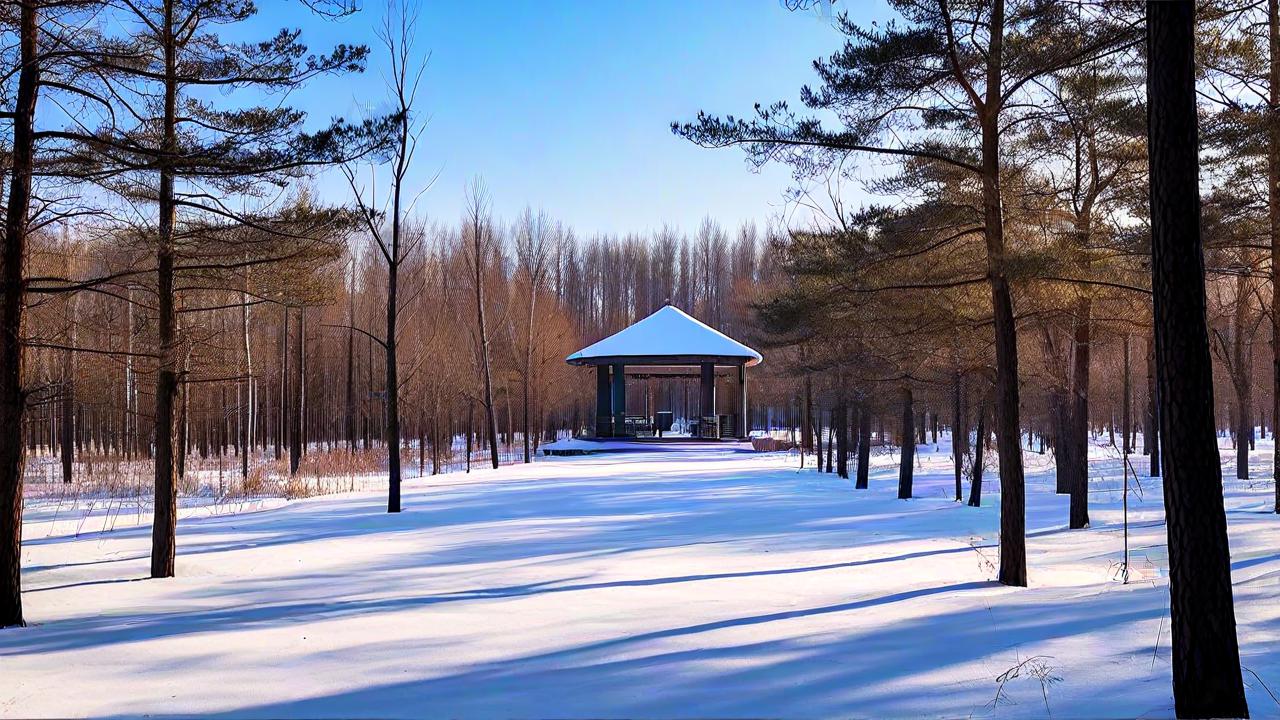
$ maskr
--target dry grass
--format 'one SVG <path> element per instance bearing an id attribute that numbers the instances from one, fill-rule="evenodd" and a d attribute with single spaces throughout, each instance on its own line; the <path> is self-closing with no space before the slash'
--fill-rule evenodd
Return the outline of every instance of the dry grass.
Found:
<path id="1" fill-rule="evenodd" d="M 297 476 L 290 476 L 287 456 L 277 460 L 271 452 L 251 455 L 247 476 L 242 477 L 240 457 L 233 455 L 202 458 L 194 453 L 187 458 L 185 475 L 178 488 L 180 495 L 225 498 L 287 497 L 293 498 L 385 487 L 386 450 L 381 448 L 364 451 L 313 448 L 303 456 Z M 127 459 L 113 455 L 82 453 L 73 465 L 71 483 L 63 483 L 59 458 L 48 454 L 36 454 L 28 459 L 24 495 L 28 499 L 68 500 L 87 498 L 150 497 L 154 492 L 154 464 L 149 458 Z M 404 453 L 407 462 L 411 453 Z"/>
<path id="2" fill-rule="evenodd" d="M 268 497 L 302 498 L 334 493 L 385 488 L 387 484 L 388 453 L 385 447 L 351 450 L 313 444 L 302 457 L 296 476 L 289 473 L 287 450 L 278 460 L 273 450 L 256 451 L 250 454 L 247 475 L 242 475 L 242 457 L 232 452 L 204 457 L 194 452 L 185 460 L 185 475 L 179 486 L 179 496 L 237 500 Z M 150 458 L 125 458 L 111 452 L 99 452 L 88 448 L 76 454 L 71 483 L 63 483 L 59 456 L 43 447 L 28 455 L 24 493 L 27 499 L 72 500 L 95 498 L 148 498 L 154 495 L 154 464 Z M 405 477 L 418 477 L 421 462 L 421 475 L 432 475 L 431 451 L 421 454 L 416 444 L 399 449 Z M 466 469 L 465 441 L 459 436 L 450 447 L 439 448 L 439 473 L 461 472 Z M 514 442 L 500 448 L 500 463 L 513 464 L 521 461 L 521 446 Z M 477 443 L 472 454 L 473 468 L 488 467 L 488 449 Z"/>

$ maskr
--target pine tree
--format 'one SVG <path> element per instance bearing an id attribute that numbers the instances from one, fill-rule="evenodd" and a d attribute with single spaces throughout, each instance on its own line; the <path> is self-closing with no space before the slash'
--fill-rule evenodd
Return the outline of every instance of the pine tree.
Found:
<path id="1" fill-rule="evenodd" d="M 309 55 L 297 31 L 282 31 L 268 40 L 254 43 L 230 42 L 214 34 L 217 28 L 244 23 L 257 12 L 252 4 L 229 0 L 153 0 L 122 5 L 117 20 L 125 34 L 115 42 L 115 54 L 129 59 L 108 65 L 103 92 L 123 109 L 117 116 L 138 118 L 131 128 L 105 127 L 98 141 L 103 183 L 132 201 L 151 204 L 155 208 L 154 225 L 146 229 L 154 241 L 157 363 L 154 413 L 155 495 L 151 576 L 168 577 L 174 574 L 177 480 L 176 416 L 183 340 L 180 325 L 179 275 L 200 268 L 183 264 L 183 247 L 195 227 L 211 219 L 237 223 L 245 219 L 220 197 L 258 196 L 267 185 L 284 185 L 310 167 L 334 164 L 382 146 L 388 122 L 375 120 L 352 126 L 340 120 L 315 133 L 304 132 L 305 112 L 283 105 L 240 107 L 205 99 L 208 89 L 283 91 L 298 87 L 317 75 L 361 71 L 367 52 L 366 48 L 341 46 L 327 56 Z"/>
<path id="2" fill-rule="evenodd" d="M 1199 168 L 1194 46 L 1195 4 L 1191 2 L 1151 2 L 1147 3 L 1147 81 L 1152 255 L 1158 412 L 1165 475 L 1163 485 L 1168 530 L 1174 698 L 1178 718 L 1248 717 L 1241 673 L 1231 587 L 1230 560 L 1217 441 L 1213 423 L 1214 403 L 1210 351 L 1205 319 L 1204 264 L 1200 230 Z"/>
<path id="3" fill-rule="evenodd" d="M 1002 191 L 1002 142 L 1016 115 L 1038 104 L 1018 102 L 1045 75 L 1107 55 L 1133 42 L 1132 28 L 1107 22 L 1097 12 L 1089 19 L 1097 31 L 1083 38 L 1066 22 L 1063 4 L 1008 0 L 954 6 L 947 0 L 896 0 L 891 4 L 904 22 L 864 29 L 842 15 L 837 25 L 848 38 L 840 51 L 814 63 L 823 85 L 802 90 L 802 102 L 812 110 L 838 114 L 845 127 L 829 130 L 818 117 L 796 115 L 784 102 L 758 108 L 751 121 L 700 114 L 696 123 L 673 124 L 673 131 L 705 147 L 745 146 L 753 162 L 786 161 L 805 177 L 821 176 L 856 152 L 895 156 L 907 162 L 932 161 L 960 170 L 980 182 L 987 279 L 993 311 L 996 361 L 995 427 L 999 454 L 1001 490 L 1001 583 L 1026 586 L 1024 485 L 1020 440 L 1017 334 L 1014 316 Z"/>

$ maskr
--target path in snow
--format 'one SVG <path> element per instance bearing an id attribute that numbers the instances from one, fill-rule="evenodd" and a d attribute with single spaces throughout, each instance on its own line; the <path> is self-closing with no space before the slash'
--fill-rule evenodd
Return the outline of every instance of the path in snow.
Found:
<path id="1" fill-rule="evenodd" d="M 998 496 L 989 491 L 980 510 L 952 503 L 950 460 L 945 447 L 922 446 L 914 501 L 896 501 L 896 457 L 877 456 L 869 491 L 854 491 L 848 482 L 794 467 L 795 457 L 706 452 L 579 457 L 406 483 L 405 513 L 387 516 L 381 494 L 329 495 L 257 513 L 182 520 L 176 580 L 147 581 L 148 526 L 77 536 L 50 531 L 46 516 L 33 515 L 23 553 L 26 613 L 34 626 L 0 633 L 0 717 L 210 713 L 238 717 L 577 717 L 838 716 L 1163 717 L 1172 715 L 1159 484 L 1143 478 L 1143 499 L 1131 501 L 1134 582 L 1126 586 L 1112 580 L 1121 552 L 1119 462 L 1099 450 L 1091 491 L 1093 529 L 1066 531 L 1067 499 L 1054 495 L 1048 458 L 1028 453 L 1029 590 L 993 584 Z M 1280 693 L 1280 520 L 1268 512 L 1270 479 L 1252 484 L 1228 481 L 1235 589 L 1244 664 Z M 1280 717 L 1280 709 L 1252 676 L 1246 677 L 1254 717 Z M 1036 658 L 998 692 L 1000 674 L 1029 657 Z M 1271 465 L 1269 441 L 1253 457 L 1259 474 Z"/>

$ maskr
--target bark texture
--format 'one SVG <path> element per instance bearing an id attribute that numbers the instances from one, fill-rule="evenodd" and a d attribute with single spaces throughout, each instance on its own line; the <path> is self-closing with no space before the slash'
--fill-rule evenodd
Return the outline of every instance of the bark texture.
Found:
<path id="1" fill-rule="evenodd" d="M 175 574 L 177 489 L 174 438 L 175 409 L 178 387 L 178 359 L 177 314 L 175 304 L 175 228 L 176 216 L 175 177 L 169 158 L 176 152 L 177 40 L 174 34 L 174 3 L 170 0 L 164 4 L 164 100 L 162 152 L 159 176 L 159 204 L 157 262 L 157 315 L 159 362 L 156 375 L 154 459 L 155 505 L 152 539 L 151 576 L 155 578 L 171 577 Z"/>
<path id="2" fill-rule="evenodd" d="M 1230 561 L 1218 450 L 1215 431 L 1211 357 L 1205 316 L 1204 263 L 1200 231 L 1198 180 L 1198 135 L 1195 84 L 1194 2 L 1148 2 L 1148 115 L 1153 298 L 1159 431 L 1163 438 L 1165 480 L 1163 484 L 1168 529 L 1174 698 L 1179 718 L 1247 717 L 1237 642 L 1230 573 Z"/>
<path id="3" fill-rule="evenodd" d="M 968 452 L 968 432 L 965 403 L 965 396 L 963 376 L 958 370 L 955 374 L 953 390 L 953 411 L 952 442 L 955 482 L 955 502 L 963 502 L 963 491 L 962 484 L 964 459 Z"/>
<path id="4" fill-rule="evenodd" d="M 1280 315 L 1276 311 L 1278 306 L 1276 301 L 1280 296 L 1280 0 L 1267 0 L 1269 63 L 1268 71 L 1269 87 L 1269 101 L 1268 204 L 1270 239 L 1272 302 L 1271 310 L 1273 363 L 1272 410 L 1273 426 L 1280 422 Z M 1274 511 L 1280 514 L 1280 481 L 1274 484 Z M 1273 478 L 1280 478 L 1280 453 L 1273 453 Z"/>
<path id="5" fill-rule="evenodd" d="M 898 499 L 911 499 L 913 490 L 913 472 L 916 437 L 914 425 L 913 394 L 910 386 L 903 386 L 902 391 L 902 425 L 900 466 Z"/>
<path id="6" fill-rule="evenodd" d="M 1004 1 L 994 0 L 990 15 L 990 43 L 987 59 L 985 103 L 980 117 L 982 140 L 982 194 L 988 269 L 994 321 L 996 370 L 994 414 L 1001 489 L 999 582 L 1011 586 L 1027 586 L 1025 539 L 1025 491 L 1020 438 L 1017 336 L 1011 289 L 1005 270 L 1005 246 L 1000 178 L 1000 100 L 1002 93 L 1003 62 Z"/>
<path id="7" fill-rule="evenodd" d="M 871 428 L 871 414 L 867 403 L 864 401 L 859 404 L 858 421 L 858 454 L 855 489 L 868 489 Z"/>
<path id="8" fill-rule="evenodd" d="M 24 305 L 23 263 L 26 251 L 34 151 L 33 131 L 39 81 L 38 49 L 39 19 L 35 4 L 27 1 L 20 6 L 19 37 L 21 60 L 13 122 L 13 144 L 10 157 L 9 184 L 5 221 L 4 245 L 0 252 L 0 366 L 0 426 L 11 430 L 0 434 L 0 628 L 24 625 L 21 597 L 20 576 L 23 480 L 25 455 L 20 431 L 26 408 L 26 398 L 22 385 L 23 352 L 21 343 Z"/>
<path id="9" fill-rule="evenodd" d="M 1078 301 L 1074 323 L 1070 418 L 1070 430 L 1066 439 L 1070 444 L 1070 461 L 1068 483 L 1068 490 L 1070 494 L 1069 525 L 1070 529 L 1080 529 L 1089 526 L 1088 503 L 1088 487 L 1089 395 L 1091 340 L 1091 300 L 1086 294 Z"/>

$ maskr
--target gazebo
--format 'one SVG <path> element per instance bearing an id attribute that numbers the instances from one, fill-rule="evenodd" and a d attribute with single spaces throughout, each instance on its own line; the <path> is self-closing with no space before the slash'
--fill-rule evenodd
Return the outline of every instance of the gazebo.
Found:
<path id="1" fill-rule="evenodd" d="M 747 397 L 746 368 L 762 363 L 762 355 L 669 304 L 640 321 L 567 357 L 566 361 L 571 365 L 596 367 L 596 437 L 629 437 L 668 429 L 656 412 L 651 416 L 628 415 L 626 407 L 626 378 L 629 373 L 634 378 L 696 378 L 700 380 L 699 415 L 691 424 L 691 435 L 698 438 L 746 437 L 749 429 Z M 715 379 L 717 374 L 735 374 L 738 385 L 739 407 L 727 414 L 717 414 Z"/>

